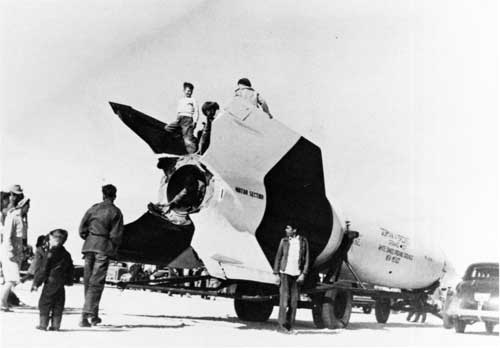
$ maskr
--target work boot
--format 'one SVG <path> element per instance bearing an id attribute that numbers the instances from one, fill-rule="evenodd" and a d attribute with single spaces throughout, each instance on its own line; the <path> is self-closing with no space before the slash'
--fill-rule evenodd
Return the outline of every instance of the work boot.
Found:
<path id="1" fill-rule="evenodd" d="M 95 326 L 101 323 L 102 321 L 103 320 L 99 317 L 97 316 L 92 318 L 91 319 L 91 325 L 94 326 Z"/>
<path id="2" fill-rule="evenodd" d="M 39 325 L 35 327 L 37 328 L 35 329 L 46 331 L 49 323 L 49 317 L 45 315 L 40 315 L 39 321 Z"/>
<path id="3" fill-rule="evenodd" d="M 51 322 L 51 326 L 47 329 L 50 331 L 59 331 L 60 329 L 62 319 L 62 315 L 60 316 L 53 316 Z"/>
<path id="4" fill-rule="evenodd" d="M 82 327 L 91 327 L 91 325 L 88 320 L 86 314 L 82 314 L 82 317 L 80 323 L 79 321 L 79 326 Z"/>

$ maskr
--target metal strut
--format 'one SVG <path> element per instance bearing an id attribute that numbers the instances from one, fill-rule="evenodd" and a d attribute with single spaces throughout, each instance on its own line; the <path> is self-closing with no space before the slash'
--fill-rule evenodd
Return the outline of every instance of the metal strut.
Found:
<path id="1" fill-rule="evenodd" d="M 330 269 L 327 273 L 325 279 L 330 280 L 335 274 L 334 282 L 337 282 L 339 278 L 342 266 L 342 263 L 345 263 L 358 282 L 359 282 L 362 288 L 364 288 L 359 278 L 356 274 L 351 266 L 348 261 L 348 253 L 353 243 L 354 239 L 359 238 L 359 232 L 353 231 L 350 230 L 350 222 L 346 220 L 346 229 L 343 237 L 339 247 L 332 260 L 332 265 Z"/>
<path id="2" fill-rule="evenodd" d="M 349 269 L 352 274 L 355 278 L 362 289 L 366 289 L 362 282 L 352 267 L 352 265 L 348 262 L 347 257 L 344 261 L 344 262 Z"/>

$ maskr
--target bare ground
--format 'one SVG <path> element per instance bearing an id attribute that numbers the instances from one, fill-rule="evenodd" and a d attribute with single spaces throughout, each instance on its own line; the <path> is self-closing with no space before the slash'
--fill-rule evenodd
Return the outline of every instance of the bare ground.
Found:
<path id="1" fill-rule="evenodd" d="M 102 325 L 90 328 L 78 328 L 84 288 L 80 285 L 66 288 L 66 308 L 61 332 L 43 332 L 35 329 L 38 318 L 37 304 L 39 293 L 29 293 L 29 284 L 23 284 L 15 290 L 26 306 L 15 308 L 12 313 L 1 313 L 1 347 L 150 347 L 193 346 L 395 346 L 422 346 L 426 345 L 441 346 L 496 346 L 500 343 L 497 326 L 493 335 L 486 335 L 483 323 L 478 323 L 467 327 L 465 334 L 457 334 L 452 330 L 444 330 L 438 317 L 429 316 L 426 324 L 405 322 L 406 314 L 392 314 L 387 324 L 377 324 L 373 314 L 367 315 L 355 310 L 348 328 L 339 330 L 316 329 L 313 325 L 310 310 L 298 310 L 295 334 L 283 334 L 276 331 L 277 307 L 267 323 L 249 323 L 240 321 L 234 312 L 232 301 L 227 299 L 207 300 L 196 297 L 169 296 L 161 293 L 129 290 L 121 291 L 111 287 L 105 289 L 101 303 Z"/>

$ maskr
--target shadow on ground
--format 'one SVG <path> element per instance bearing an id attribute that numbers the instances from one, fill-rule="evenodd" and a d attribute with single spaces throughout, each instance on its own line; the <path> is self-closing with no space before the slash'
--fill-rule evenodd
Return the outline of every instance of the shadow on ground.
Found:
<path id="1" fill-rule="evenodd" d="M 118 328 L 113 327 L 101 329 L 98 329 L 98 327 L 93 327 L 91 328 L 71 329 L 61 329 L 57 332 L 61 332 L 63 333 L 67 332 L 69 333 L 82 332 L 120 332 L 129 331 L 116 327 Z"/>
<path id="2" fill-rule="evenodd" d="M 119 329 L 129 329 L 146 328 L 167 329 L 179 329 L 188 326 L 190 326 L 183 323 L 176 325 L 167 325 L 145 324 L 131 324 L 115 325 L 109 324 L 99 325 L 96 327 L 106 329 L 104 330 L 99 330 L 102 331 L 108 331 L 109 329 L 118 331 L 125 331 Z"/>
<path id="3" fill-rule="evenodd" d="M 278 325 L 277 320 L 272 320 L 265 322 L 247 322 L 235 317 L 194 316 L 162 315 L 132 314 L 125 314 L 128 316 L 155 318 L 175 319 L 199 321 L 222 322 L 226 323 L 239 324 L 238 329 L 243 330 L 261 330 L 276 331 Z M 423 323 L 391 323 L 381 324 L 374 322 L 351 322 L 346 329 L 338 329 L 341 330 L 363 330 L 367 329 L 372 330 L 389 330 L 392 328 L 440 328 L 440 325 L 435 325 Z M 316 328 L 313 322 L 297 320 L 294 327 L 295 334 L 336 334 L 339 330 L 320 329 Z"/>
<path id="4" fill-rule="evenodd" d="M 13 311 L 12 313 L 25 314 L 29 314 L 38 313 L 39 310 L 38 307 L 26 305 L 21 305 L 23 306 L 18 306 L 12 307 Z M 82 310 L 83 309 L 79 308 L 67 307 L 69 308 L 65 308 L 63 314 L 66 315 L 72 315 L 81 314 Z"/>
<path id="5" fill-rule="evenodd" d="M 373 322 L 350 322 L 347 329 L 352 330 L 370 329 L 371 330 L 385 330 L 393 328 L 441 328 L 441 325 L 433 324 L 407 322 L 409 323 L 393 323 L 389 322 L 384 324 Z"/>

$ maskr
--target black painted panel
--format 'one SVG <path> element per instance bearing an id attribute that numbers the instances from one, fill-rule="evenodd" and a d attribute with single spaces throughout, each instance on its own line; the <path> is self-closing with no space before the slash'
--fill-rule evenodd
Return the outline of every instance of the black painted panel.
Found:
<path id="1" fill-rule="evenodd" d="M 300 138 L 296 144 L 269 172 L 265 177 L 264 182 L 266 190 L 267 203 L 264 217 L 256 232 L 256 237 L 268 260 L 272 266 L 280 240 L 285 234 L 284 230 L 287 223 L 294 221 L 299 224 L 299 233 L 307 237 L 309 241 L 311 262 L 313 261 L 325 247 L 331 234 L 333 225 L 333 213 L 325 193 L 324 177 L 321 152 L 320 148 L 304 138 Z"/>
<path id="2" fill-rule="evenodd" d="M 185 155 L 186 151 L 183 139 L 181 134 L 167 132 L 164 128 L 167 124 L 160 121 L 139 111 L 138 111 L 127 105 L 110 102 L 110 104 L 113 110 L 127 126 L 146 142 L 155 153 L 166 153 L 176 155 Z"/>
<path id="3" fill-rule="evenodd" d="M 159 217 L 147 212 L 134 222 L 125 225 L 123 236 L 122 243 L 118 251 L 117 260 L 153 264 L 167 264 L 179 256 L 183 251 L 189 247 L 194 233 L 194 225 L 182 226 L 175 225 Z"/>

